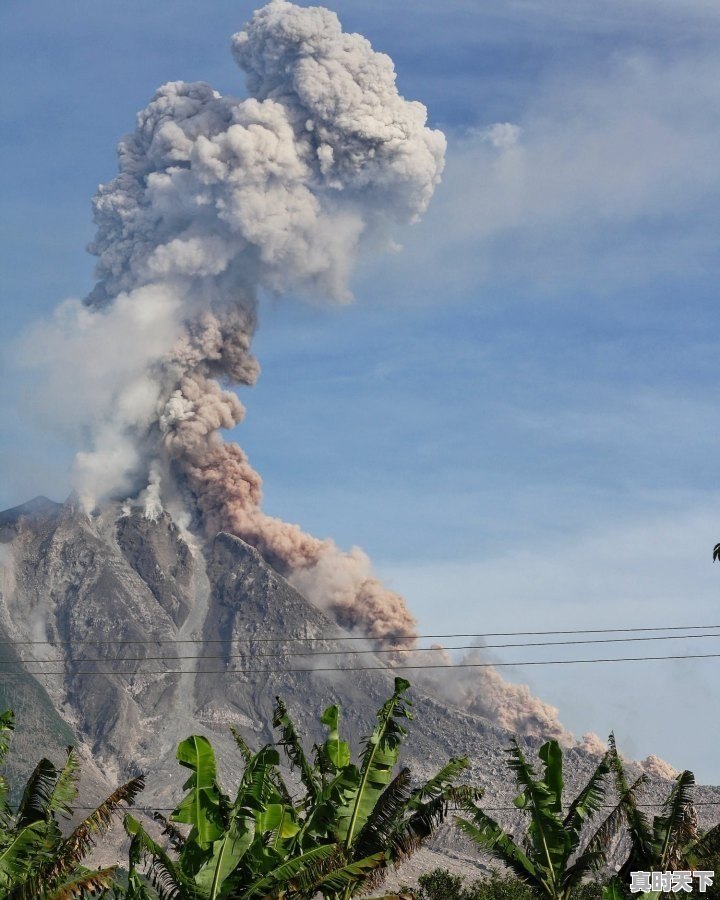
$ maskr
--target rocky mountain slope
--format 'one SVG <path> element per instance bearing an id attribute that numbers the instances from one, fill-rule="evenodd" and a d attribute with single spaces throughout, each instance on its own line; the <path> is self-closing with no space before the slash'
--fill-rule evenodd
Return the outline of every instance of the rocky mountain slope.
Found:
<path id="1" fill-rule="evenodd" d="M 17 710 L 19 727 L 13 758 L 18 769 L 27 770 L 48 747 L 53 755 L 69 742 L 77 743 L 85 760 L 87 802 L 139 771 L 148 773 L 147 805 L 171 806 L 182 781 L 174 757 L 177 741 L 195 731 L 209 735 L 216 746 L 226 778 L 231 779 L 238 756 L 228 729 L 231 724 L 256 748 L 273 737 L 270 726 L 275 695 L 282 696 L 309 742 L 319 738 L 318 715 L 331 702 L 341 703 L 346 732 L 356 744 L 368 728 L 375 710 L 389 694 L 394 676 L 385 659 L 373 653 L 349 655 L 360 646 L 344 640 L 337 626 L 274 571 L 255 550 L 237 538 L 221 532 L 209 545 L 200 545 L 164 513 L 155 521 L 111 505 L 91 519 L 70 502 L 62 505 L 40 498 L 0 515 L 0 702 Z M 487 805 L 508 807 L 513 795 L 503 759 L 510 735 L 487 720 L 451 706 L 415 684 L 413 695 L 415 716 L 406 745 L 406 760 L 418 777 L 427 776 L 451 755 L 469 755 L 473 777 L 487 789 Z M 569 782 L 577 782 L 589 773 L 596 759 L 579 749 L 567 752 Z M 720 791 L 707 787 L 705 797 L 720 799 Z M 648 796 L 660 795 L 664 787 L 659 782 Z M 379 668 L 356 672 L 356 665 Z M 444 852 L 463 853 L 444 844 Z"/>

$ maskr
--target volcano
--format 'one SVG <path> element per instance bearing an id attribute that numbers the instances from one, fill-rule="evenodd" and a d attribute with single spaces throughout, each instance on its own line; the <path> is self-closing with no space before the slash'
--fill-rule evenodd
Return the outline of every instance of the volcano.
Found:
<path id="1" fill-rule="evenodd" d="M 341 705 L 345 733 L 356 747 L 367 732 L 375 711 L 389 695 L 395 673 L 387 658 L 343 630 L 295 589 L 248 544 L 224 532 L 202 543 L 163 512 L 154 519 L 111 503 L 89 518 L 72 499 L 63 505 L 41 498 L 0 514 L 0 705 L 16 710 L 18 729 L 11 759 L 11 778 L 17 784 L 42 754 L 59 757 L 68 742 L 78 747 L 84 767 L 83 798 L 89 804 L 140 770 L 149 776 L 143 806 L 168 808 L 177 800 L 181 781 L 174 755 L 178 741 L 192 733 L 207 734 L 216 748 L 224 778 L 233 779 L 240 761 L 229 726 L 236 728 L 253 748 L 273 740 L 271 721 L 275 696 L 282 696 L 307 743 L 320 739 L 319 713 L 333 702 Z M 451 704 L 416 676 L 412 693 L 414 715 L 403 756 L 416 778 L 428 777 L 451 756 L 468 755 L 471 777 L 485 788 L 487 805 L 510 807 L 514 794 L 503 756 L 512 735 L 488 720 Z M 470 864 L 455 836 L 445 832 L 424 855 L 444 865 L 451 856 L 459 866 Z M 589 775 L 598 759 L 579 747 L 566 750 L 566 773 L 571 786 Z M 650 784 L 648 799 L 662 796 L 667 787 L 658 779 Z M 702 788 L 703 799 L 720 799 L 719 789 Z M 538 748 L 542 738 L 528 738 L 528 748 Z"/>
<path id="2" fill-rule="evenodd" d="M 18 710 L 20 746 L 29 750 L 38 733 L 48 734 L 61 747 L 73 736 L 111 783 L 141 770 L 150 773 L 173 766 L 176 743 L 192 731 L 201 731 L 231 751 L 230 724 L 237 728 L 252 747 L 272 739 L 271 720 L 275 696 L 282 696 L 308 740 L 318 737 L 318 715 L 329 703 L 340 703 L 347 732 L 356 742 L 365 732 L 374 711 L 390 694 L 395 673 L 387 657 L 369 650 L 370 644 L 350 636 L 294 588 L 247 543 L 225 532 L 202 544 L 164 513 L 153 519 L 110 503 L 90 518 L 72 500 L 62 504 L 40 498 L 0 514 L 0 540 L 5 559 L 0 608 L 3 655 L 0 687 L 4 704 Z M 415 718 L 408 750 L 419 776 L 452 754 L 482 755 L 485 767 L 500 767 L 509 734 L 481 717 L 469 715 L 422 691 L 415 691 Z"/>
<path id="3" fill-rule="evenodd" d="M 194 732 L 208 735 L 216 749 L 222 777 L 231 783 L 241 763 L 230 725 L 255 749 L 274 738 L 271 725 L 275 696 L 282 696 L 307 744 L 320 738 L 319 713 L 331 703 L 341 704 L 344 731 L 356 748 L 369 729 L 374 712 L 391 693 L 394 673 L 384 656 L 367 651 L 371 643 L 352 639 L 281 576 L 250 545 L 225 532 L 202 544 L 164 513 L 154 520 L 111 503 L 89 518 L 72 499 L 63 505 L 38 498 L 0 514 L 0 706 L 14 709 L 19 720 L 9 767 L 11 784 L 20 785 L 42 754 L 61 760 L 64 746 L 74 743 L 83 761 L 81 802 L 89 806 L 140 770 L 148 775 L 142 806 L 167 809 L 176 802 L 182 780 L 174 757 L 178 741 Z M 503 776 L 503 751 L 510 735 L 486 720 L 449 707 L 445 701 L 415 689 L 413 696 L 415 716 L 405 758 L 417 776 L 429 775 L 453 755 L 467 753 L 487 775 Z M 101 852 L 102 862 L 123 860 L 122 836 L 119 832 Z M 423 852 L 444 864 L 448 846 L 457 855 L 456 843 L 448 837 L 446 846 Z M 593 765 L 590 757 L 579 762 L 584 768 Z"/>

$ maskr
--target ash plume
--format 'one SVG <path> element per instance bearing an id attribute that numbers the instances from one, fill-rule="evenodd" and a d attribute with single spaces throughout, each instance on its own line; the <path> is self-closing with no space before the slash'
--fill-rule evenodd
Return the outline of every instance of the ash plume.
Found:
<path id="1" fill-rule="evenodd" d="M 560 722 L 558 709 L 533 694 L 527 685 L 510 682 L 504 679 L 495 667 L 489 666 L 487 658 L 480 648 L 470 650 L 462 656 L 460 662 L 468 667 L 428 673 L 426 680 L 431 683 L 435 691 L 453 703 L 470 712 L 491 720 L 512 733 L 545 739 L 556 739 L 564 746 L 574 746 L 576 742 L 571 732 L 567 731 Z M 447 662 L 452 662 L 448 655 Z"/>
<path id="2" fill-rule="evenodd" d="M 93 204 L 98 231 L 90 250 L 98 256 L 98 283 L 84 305 L 102 319 L 108 309 L 124 303 L 135 317 L 153 305 L 167 305 L 172 325 L 163 354 L 150 353 L 132 386 L 120 388 L 109 416 L 101 417 L 95 428 L 95 448 L 77 458 L 76 485 L 88 511 L 105 495 L 146 483 L 147 514 L 156 515 L 166 491 L 180 491 L 191 503 L 206 533 L 229 531 L 249 542 L 345 625 L 381 639 L 414 635 L 415 621 L 402 600 L 371 576 L 369 561 L 358 551 L 343 553 L 331 541 L 320 540 L 262 511 L 262 483 L 240 446 L 223 441 L 220 433 L 241 423 L 245 410 L 230 385 L 253 385 L 260 371 L 251 351 L 259 294 L 305 291 L 345 303 L 351 296 L 346 282 L 362 242 L 382 239 L 393 222 L 411 222 L 424 211 L 442 172 L 445 144 L 443 135 L 426 127 L 426 108 L 403 99 L 397 92 L 392 62 L 358 35 L 343 34 L 336 16 L 325 9 L 304 9 L 276 0 L 256 13 L 247 27 L 232 38 L 232 53 L 247 77 L 249 100 L 223 97 L 206 84 L 171 83 L 163 86 L 139 115 L 136 130 L 119 144 L 119 176 L 100 188 Z"/>
<path id="3" fill-rule="evenodd" d="M 359 35 L 344 33 L 334 12 L 272 0 L 232 40 L 232 53 L 246 76 L 248 99 L 223 96 L 206 83 L 171 82 L 161 87 L 137 118 L 136 129 L 118 144 L 119 175 L 99 189 L 93 203 L 97 233 L 89 249 L 98 257 L 96 286 L 83 303 L 65 303 L 39 344 L 45 362 L 57 371 L 73 415 L 81 405 L 91 447 L 77 456 L 74 480 L 79 499 L 89 513 L 107 496 L 143 505 L 152 519 L 169 503 L 181 502 L 207 536 L 227 530 L 256 547 L 271 564 L 343 626 L 369 636 L 385 647 L 411 647 L 417 624 L 403 599 L 374 578 L 368 557 L 358 549 L 346 552 L 262 511 L 262 480 L 239 445 L 224 441 L 221 433 L 242 423 L 244 408 L 233 388 L 252 386 L 260 372 L 251 348 L 261 295 L 309 294 L 342 304 L 351 300 L 347 279 L 363 246 L 382 247 L 394 225 L 413 222 L 426 210 L 444 166 L 445 137 L 428 127 L 425 107 L 398 94 L 392 61 Z M 530 722 L 554 728 L 551 710 L 525 692 L 485 673 L 483 711 L 520 730 Z"/>
<path id="4" fill-rule="evenodd" d="M 667 780 L 674 780 L 681 772 L 670 764 L 670 763 L 655 755 L 651 754 L 639 763 L 640 768 L 648 775 L 655 778 Z"/>
<path id="5" fill-rule="evenodd" d="M 607 750 L 607 744 L 594 732 L 588 732 L 582 735 L 582 739 L 578 744 L 579 748 L 597 757 L 602 757 Z"/>

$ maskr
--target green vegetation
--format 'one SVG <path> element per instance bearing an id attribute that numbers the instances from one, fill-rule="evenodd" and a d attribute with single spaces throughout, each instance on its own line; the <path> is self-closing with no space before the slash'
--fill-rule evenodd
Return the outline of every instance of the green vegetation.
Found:
<path id="1" fill-rule="evenodd" d="M 96 839 L 106 832 L 118 810 L 131 804 L 145 785 L 142 776 L 129 781 L 71 830 L 68 824 L 77 795 L 78 759 L 71 748 L 59 769 L 48 758 L 40 760 L 15 803 L 6 776 L 0 776 L 0 900 L 69 900 L 94 897 L 118 900 L 347 900 L 377 892 L 388 870 L 415 852 L 447 818 L 450 809 L 464 812 L 454 822 L 488 857 L 502 863 L 506 870 L 470 882 L 441 868 L 420 877 L 418 886 L 376 896 L 373 900 L 630 900 L 657 900 L 659 893 L 630 894 L 631 871 L 720 870 L 720 824 L 703 833 L 698 829 L 693 798 L 695 781 L 689 770 L 678 775 L 658 816 L 646 817 L 637 800 L 645 775 L 630 784 L 613 738 L 586 786 L 572 801 L 564 802 L 563 754 L 556 741 L 545 742 L 538 753 L 542 773 L 538 775 L 515 740 L 508 751 L 508 764 L 519 790 L 514 806 L 527 817 L 523 838 L 503 828 L 480 807 L 482 791 L 459 782 L 468 760 L 454 757 L 429 781 L 413 788 L 409 769 L 398 767 L 399 751 L 407 733 L 403 721 L 411 719 L 407 680 L 397 678 L 392 695 L 380 708 L 356 762 L 341 735 L 339 707 L 331 705 L 321 716 L 327 737 L 308 754 L 284 703 L 278 698 L 273 720 L 280 739 L 255 752 L 233 731 L 244 768 L 232 795 L 220 786 L 214 750 L 207 738 L 196 734 L 179 743 L 177 760 L 188 773 L 183 796 L 168 820 L 156 813 L 163 835 L 154 838 L 138 819 L 126 812 L 123 825 L 130 840 L 128 870 L 92 869 L 83 865 Z M 621 835 L 628 850 L 618 874 L 607 880 L 609 850 Z M 6 764 L 14 720 L 9 712 L 0 715 L 0 766 Z M 281 768 L 281 751 L 300 785 L 287 783 Z M 706 890 L 708 900 L 720 897 L 720 883 Z"/>
<path id="2" fill-rule="evenodd" d="M 233 800 L 218 785 L 214 753 L 208 739 L 196 735 L 180 743 L 178 761 L 192 772 L 184 787 L 186 794 L 165 825 L 171 848 L 167 849 L 154 842 L 137 820 L 128 815 L 124 823 L 131 840 L 128 900 L 154 900 L 166 896 L 207 900 L 223 897 L 252 898 L 272 897 L 309 898 L 319 895 L 328 900 L 347 900 L 378 885 L 387 867 L 412 854 L 446 817 L 449 805 L 473 801 L 479 792 L 454 785 L 468 761 L 454 758 L 425 784 L 412 789 L 409 769 L 396 770 L 401 742 L 407 733 L 400 720 L 411 718 L 405 694 L 410 683 L 398 677 L 392 696 L 383 704 L 357 764 L 351 761 L 350 747 L 340 736 L 338 706 L 330 706 L 321 717 L 328 733 L 325 742 L 309 758 L 284 704 L 278 699 L 273 723 L 281 732 L 279 744 L 302 782 L 302 794 L 293 797 L 283 778 L 277 748 L 268 745 L 255 754 L 235 735 L 246 766 Z M 151 887 L 145 885 L 138 870 L 143 861 Z M 186 837 L 177 830 L 176 824 L 191 827 Z"/>
<path id="3" fill-rule="evenodd" d="M 537 900 L 538 894 L 530 887 L 511 874 L 504 875 L 493 870 L 487 879 L 477 879 L 468 884 L 462 877 L 452 875 L 447 869 L 437 869 L 419 878 L 419 885 L 413 895 L 416 900 Z M 572 900 L 602 900 L 603 887 L 598 881 L 579 885 L 571 894 Z"/>
<path id="4" fill-rule="evenodd" d="M 704 833 L 699 833 L 693 798 L 695 782 L 693 773 L 687 769 L 678 775 L 663 805 L 662 811 L 651 820 L 635 803 L 627 791 L 627 778 L 621 758 L 616 749 L 614 738 L 611 734 L 610 741 L 612 765 L 617 793 L 624 798 L 624 813 L 630 845 L 628 856 L 611 885 L 619 891 L 621 885 L 629 884 L 631 871 L 715 870 L 720 852 L 720 824 Z M 715 885 L 711 890 L 705 892 L 705 897 L 718 896 L 718 889 Z"/>
<path id="5" fill-rule="evenodd" d="M 543 776 L 538 777 L 526 759 L 517 741 L 513 741 L 509 754 L 508 764 L 513 773 L 520 792 L 514 801 L 517 808 L 527 813 L 528 823 L 524 848 L 499 824 L 472 801 L 465 803 L 465 811 L 471 819 L 458 817 L 456 821 L 461 830 L 482 849 L 507 866 L 522 882 L 531 886 L 538 896 L 550 900 L 567 900 L 588 876 L 601 870 L 607 863 L 607 852 L 622 825 L 624 809 L 633 804 L 635 794 L 644 778 L 627 788 L 615 807 L 588 839 L 583 838 L 585 827 L 603 806 L 606 798 L 606 778 L 610 774 L 612 750 L 606 753 L 585 787 L 570 804 L 567 814 L 563 812 L 563 791 L 564 787 L 562 751 L 557 741 L 549 741 L 540 748 L 539 757 L 543 765 Z"/>
<path id="6" fill-rule="evenodd" d="M 69 819 L 73 813 L 71 807 L 77 796 L 78 760 L 73 750 L 69 748 L 63 768 L 57 769 L 49 759 L 41 759 L 28 780 L 17 808 L 13 809 L 9 800 L 10 788 L 6 778 L 0 775 L 0 897 L 10 900 L 65 900 L 96 895 L 112 885 L 115 869 L 90 870 L 83 867 L 82 862 L 92 847 L 96 837 L 105 833 L 113 819 L 113 814 L 125 804 L 130 804 L 145 785 L 141 777 L 135 778 L 117 790 L 66 836 L 62 834 L 59 819 Z M 14 725 L 13 713 L 0 714 L 0 764 L 5 762 Z"/>
<path id="7" fill-rule="evenodd" d="M 437 869 L 430 873 L 420 876 L 417 889 L 414 894 L 415 900 L 535 900 L 535 896 L 527 886 L 519 882 L 515 876 L 503 876 L 494 871 L 487 880 L 478 879 L 467 885 L 462 877 L 453 875 L 446 869 Z"/>

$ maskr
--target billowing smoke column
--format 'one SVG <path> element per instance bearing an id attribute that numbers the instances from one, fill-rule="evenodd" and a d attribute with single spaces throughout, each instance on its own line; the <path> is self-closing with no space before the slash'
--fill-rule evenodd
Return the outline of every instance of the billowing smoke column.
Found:
<path id="1" fill-rule="evenodd" d="M 362 36 L 343 34 L 336 16 L 323 8 L 305 9 L 274 0 L 232 39 L 233 56 L 246 72 L 251 100 L 224 98 L 206 84 L 167 83 L 138 117 L 137 130 L 119 145 L 119 176 L 99 190 L 94 203 L 98 233 L 91 248 L 99 257 L 99 282 L 86 303 L 100 314 L 110 305 L 125 304 L 155 327 L 158 308 L 171 323 L 171 343 L 160 357 L 148 359 L 142 383 L 123 388 L 109 418 L 99 425 L 95 450 L 78 458 L 78 488 L 88 508 L 102 495 L 146 478 L 148 510 L 159 510 L 164 494 L 179 484 L 191 497 L 207 533 L 225 530 L 241 536 L 334 613 L 341 624 L 383 639 L 414 634 L 414 620 L 402 600 L 371 577 L 367 558 L 358 551 L 349 554 L 261 511 L 261 480 L 238 445 L 223 442 L 219 432 L 241 423 L 244 410 L 235 393 L 220 385 L 252 385 L 260 370 L 250 351 L 258 291 L 312 290 L 341 302 L 350 299 L 346 281 L 361 241 L 382 233 L 389 222 L 410 222 L 425 210 L 443 168 L 444 135 L 426 127 L 426 109 L 399 96 L 391 59 L 374 51 Z M 118 421 L 117 408 L 130 412 Z M 130 453 L 117 453 L 129 441 Z"/>
<path id="2" fill-rule="evenodd" d="M 308 292 L 345 303 L 350 297 L 346 281 L 363 243 L 382 244 L 390 225 L 414 221 L 426 208 L 443 169 L 445 138 L 426 126 L 426 108 L 398 95 L 392 61 L 358 35 L 343 33 L 335 14 L 320 8 L 300 8 L 282 0 L 272 0 L 232 40 L 233 55 L 246 74 L 250 99 L 225 98 L 205 83 L 166 83 L 138 116 L 136 130 L 119 144 L 119 176 L 100 188 L 94 202 L 97 235 L 91 249 L 98 257 L 98 284 L 83 304 L 66 305 L 60 316 L 67 354 L 93 371 L 83 385 L 93 438 L 90 451 L 77 455 L 76 488 L 88 512 L 105 496 L 131 497 L 155 517 L 166 504 L 182 501 L 208 536 L 225 529 L 252 544 L 314 602 L 331 612 L 341 625 L 362 632 L 385 646 L 411 646 L 416 624 L 404 601 L 373 578 L 369 560 L 360 550 L 345 552 L 261 511 L 261 480 L 238 445 L 222 441 L 221 432 L 242 422 L 244 410 L 231 386 L 254 384 L 260 370 L 251 350 L 260 293 Z M 521 731 L 547 730 L 551 709 L 483 668 L 468 695 L 491 691 L 493 712 L 506 707 L 502 724 Z"/>

